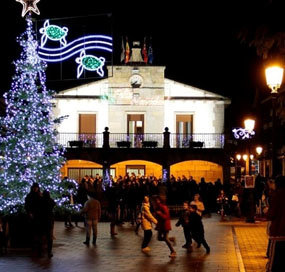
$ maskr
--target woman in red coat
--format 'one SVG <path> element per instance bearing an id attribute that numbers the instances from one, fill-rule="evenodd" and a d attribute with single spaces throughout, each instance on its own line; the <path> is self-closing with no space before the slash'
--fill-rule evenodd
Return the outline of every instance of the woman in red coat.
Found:
<path id="1" fill-rule="evenodd" d="M 170 241 L 170 240 L 174 241 L 175 239 L 172 237 L 168 237 L 169 232 L 171 229 L 170 215 L 169 210 L 166 204 L 166 199 L 160 196 L 155 198 L 156 206 L 156 212 L 155 210 L 157 220 L 157 224 L 156 228 L 158 232 L 158 240 L 161 241 L 165 241 L 170 250 L 170 256 L 168 257 L 175 257 L 176 253 Z"/>

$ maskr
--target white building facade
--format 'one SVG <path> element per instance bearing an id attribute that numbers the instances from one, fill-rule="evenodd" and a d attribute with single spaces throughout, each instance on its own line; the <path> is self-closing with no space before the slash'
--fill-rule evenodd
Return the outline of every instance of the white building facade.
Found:
<path id="1" fill-rule="evenodd" d="M 229 99 L 220 95 L 187 85 L 165 78 L 165 67 L 160 66 L 132 65 L 108 67 L 108 78 L 60 92 L 55 99 L 55 107 L 54 112 L 56 117 L 67 116 L 58 128 L 60 143 L 70 148 L 70 142 L 82 140 L 85 146 L 99 148 L 103 147 L 103 133 L 108 126 L 110 132 L 109 141 L 111 148 L 118 148 L 120 143 L 130 143 L 129 147 L 142 148 L 144 142 L 155 142 L 155 147 L 162 148 L 164 143 L 164 133 L 166 126 L 170 134 L 169 143 L 171 148 L 188 148 L 191 142 L 199 142 L 203 144 L 203 148 L 212 149 L 222 149 L 224 144 L 224 121 L 225 107 L 231 103 Z M 209 162 L 201 161 L 196 163 L 192 162 L 183 162 L 180 167 L 174 166 L 169 170 L 175 175 L 191 175 L 199 181 L 202 176 L 214 181 L 218 178 L 223 179 L 223 170 L 221 165 L 214 165 Z M 144 174 L 160 175 L 162 168 L 143 161 L 128 161 L 111 166 L 113 175 L 122 175 L 130 170 L 143 169 Z M 101 165 L 93 165 L 89 162 L 84 164 L 74 161 L 65 167 L 65 175 L 69 175 L 68 166 L 73 172 L 81 167 L 86 167 L 92 171 L 83 173 L 94 173 L 91 168 L 99 169 Z M 76 177 L 83 176 L 76 173 Z"/>
<path id="2" fill-rule="evenodd" d="M 107 126 L 111 134 L 153 134 L 152 138 L 157 134 L 162 134 L 166 126 L 169 130 L 172 134 L 191 134 L 199 140 L 200 134 L 210 134 L 213 136 L 208 138 L 208 142 L 204 139 L 206 147 L 215 148 L 216 135 L 223 134 L 224 130 L 224 116 L 225 106 L 229 104 L 230 100 L 220 95 L 203 90 L 168 79 L 164 77 L 164 73 L 165 67 L 149 66 L 114 66 L 108 68 L 110 77 L 99 81 L 63 91 L 57 95 L 55 113 L 56 116 L 67 116 L 66 118 L 58 128 L 59 133 L 78 134 L 87 133 L 101 134 Z M 161 144 L 160 137 L 157 136 L 157 141 Z M 175 143 L 171 142 L 171 146 L 174 147 Z"/>

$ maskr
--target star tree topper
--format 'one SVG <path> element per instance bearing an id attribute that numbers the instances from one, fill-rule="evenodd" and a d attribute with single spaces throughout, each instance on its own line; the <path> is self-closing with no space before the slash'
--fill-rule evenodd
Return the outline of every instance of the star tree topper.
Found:
<path id="1" fill-rule="evenodd" d="M 39 15 L 40 13 L 40 12 L 37 6 L 37 3 L 41 1 L 39 0 L 16 0 L 16 2 L 20 2 L 23 6 L 22 15 L 23 18 L 25 16 L 27 12 L 31 11 Z"/>

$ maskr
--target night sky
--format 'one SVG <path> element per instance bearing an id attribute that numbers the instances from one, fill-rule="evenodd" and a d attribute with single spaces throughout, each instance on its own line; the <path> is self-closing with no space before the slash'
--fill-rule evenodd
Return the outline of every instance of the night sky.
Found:
<path id="1" fill-rule="evenodd" d="M 223 95 L 232 99 L 232 105 L 227 109 L 226 116 L 227 123 L 232 126 L 240 126 L 241 117 L 251 108 L 254 101 L 256 89 L 260 89 L 261 94 L 266 95 L 263 60 L 257 56 L 255 48 L 251 48 L 241 43 L 236 34 L 243 28 L 254 29 L 258 24 L 268 23 L 274 28 L 278 21 L 285 25 L 280 18 L 283 13 L 275 0 L 243 1 L 244 0 L 212 1 L 200 0 L 194 1 L 173 1 L 169 3 L 165 1 L 115 1 L 116 5 L 111 1 L 82 0 L 78 1 L 62 0 L 42 0 L 37 4 L 42 14 L 36 19 L 57 18 L 104 14 L 109 16 L 105 27 L 112 29 L 114 41 L 114 65 L 119 63 L 122 36 L 128 36 L 130 41 L 135 40 L 142 41 L 145 36 L 152 37 L 152 41 L 154 57 L 154 65 L 161 65 L 166 66 L 165 77 L 187 84 Z M 0 82 L 0 92 L 2 93 L 9 89 L 14 71 L 12 61 L 18 59 L 20 50 L 15 38 L 25 30 L 25 21 L 21 18 L 22 5 L 14 0 L 1 1 L 1 25 L 2 67 L 3 71 Z M 48 86 L 56 90 L 78 85 L 86 82 L 74 80 L 63 82 L 48 82 Z"/>

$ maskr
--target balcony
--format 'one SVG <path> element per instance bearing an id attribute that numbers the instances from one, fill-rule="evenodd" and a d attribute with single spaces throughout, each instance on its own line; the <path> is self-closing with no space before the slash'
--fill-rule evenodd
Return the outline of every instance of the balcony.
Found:
<path id="1" fill-rule="evenodd" d="M 108 142 L 107 146 L 111 148 L 164 148 L 162 147 L 171 148 L 196 148 L 207 149 L 216 148 L 220 149 L 224 148 L 224 143 L 225 139 L 224 134 L 216 133 L 205 133 L 185 134 L 167 133 L 169 132 L 159 133 L 129 134 L 125 133 L 113 133 L 105 132 L 103 133 L 90 134 L 68 133 L 59 133 L 57 137 L 58 143 L 67 148 L 102 148 L 105 140 Z M 108 133 L 108 139 L 103 135 Z"/>

